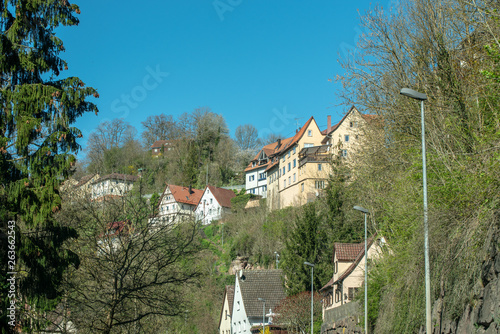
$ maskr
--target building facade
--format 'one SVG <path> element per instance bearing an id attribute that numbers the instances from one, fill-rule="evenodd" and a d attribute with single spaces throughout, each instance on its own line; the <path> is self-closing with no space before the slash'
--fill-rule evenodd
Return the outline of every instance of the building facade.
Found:
<path id="1" fill-rule="evenodd" d="M 92 183 L 92 191 L 91 200 L 102 200 L 108 197 L 119 197 L 123 196 L 132 189 L 133 185 L 139 178 L 138 176 L 123 174 L 113 173 L 101 177 Z"/>
<path id="2" fill-rule="evenodd" d="M 203 194 L 195 210 L 195 215 L 197 220 L 201 221 L 203 225 L 208 225 L 214 220 L 218 220 L 222 219 L 225 214 L 229 214 L 231 211 L 231 199 L 237 195 L 231 190 L 216 187 L 208 185 L 203 192 Z"/>
<path id="3" fill-rule="evenodd" d="M 161 196 L 155 217 L 150 219 L 150 224 L 154 225 L 161 224 L 177 224 L 177 223 L 195 218 L 195 210 L 203 194 L 203 190 L 196 189 L 189 187 L 185 187 L 169 184 L 167 184 L 164 191 Z"/>
<path id="4" fill-rule="evenodd" d="M 334 274 L 331 280 L 324 286 L 320 290 L 323 297 L 323 318 L 325 318 L 325 313 L 329 310 L 340 306 L 352 301 L 355 297 L 364 282 L 365 263 L 366 259 L 363 240 L 361 243 L 335 243 L 333 256 Z M 378 238 L 375 235 L 367 240 L 368 260 L 376 260 L 381 256 L 385 242 L 384 238 Z"/>
<path id="5" fill-rule="evenodd" d="M 219 325 L 219 334 L 231 334 L 231 326 L 232 312 L 234 297 L 234 285 L 226 285 L 223 300 L 223 304 L 220 316 Z"/>
<path id="6" fill-rule="evenodd" d="M 235 274 L 234 297 L 232 316 L 232 334 L 250 334 L 252 326 L 262 326 L 263 316 L 266 325 L 270 323 L 270 319 L 275 309 L 286 296 L 283 286 L 282 279 L 283 274 L 281 270 L 277 269 L 270 270 L 242 270 Z"/>

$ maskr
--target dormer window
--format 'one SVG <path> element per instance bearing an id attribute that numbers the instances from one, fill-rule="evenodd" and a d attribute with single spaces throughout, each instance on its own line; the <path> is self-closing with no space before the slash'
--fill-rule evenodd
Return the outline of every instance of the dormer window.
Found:
<path id="1" fill-rule="evenodd" d="M 255 167 L 256 163 L 254 162 L 252 162 L 252 167 Z"/>

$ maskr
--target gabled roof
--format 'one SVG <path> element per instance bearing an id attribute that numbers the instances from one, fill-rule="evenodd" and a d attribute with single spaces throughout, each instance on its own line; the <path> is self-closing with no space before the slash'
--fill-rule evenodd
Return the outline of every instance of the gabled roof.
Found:
<path id="1" fill-rule="evenodd" d="M 239 273 L 236 274 L 239 284 L 243 302 L 248 317 L 262 317 L 262 303 L 257 298 L 263 298 L 266 302 L 266 309 L 275 309 L 279 302 L 286 297 L 282 281 L 283 274 L 281 269 L 274 269 L 270 270 L 243 270 Z"/>
<path id="2" fill-rule="evenodd" d="M 231 199 L 237 195 L 231 190 L 216 187 L 209 185 L 208 185 L 205 190 L 208 188 L 222 207 L 231 208 Z"/>
<path id="3" fill-rule="evenodd" d="M 244 171 L 247 172 L 256 169 L 262 168 L 268 166 L 271 162 L 271 158 L 276 155 L 291 141 L 293 137 L 289 137 L 264 146 L 256 155 L 251 161 L 247 167 Z M 264 164 L 252 166 L 252 162 L 258 162 L 262 151 L 269 158 L 268 163 Z"/>
<path id="4" fill-rule="evenodd" d="M 164 146 L 164 145 L 171 144 L 174 142 L 170 140 L 157 140 L 149 147 L 153 149 L 156 148 L 160 148 Z"/>
<path id="5" fill-rule="evenodd" d="M 269 164 L 265 171 L 267 172 L 268 171 L 274 167 L 278 165 L 279 162 L 278 159 L 277 160 Z"/>
<path id="6" fill-rule="evenodd" d="M 355 111 L 358 112 L 365 121 L 368 122 L 375 120 L 378 116 L 377 115 L 363 114 L 360 113 L 355 106 L 352 106 L 349 110 L 343 117 L 336 125 L 332 126 L 330 130 L 328 129 L 323 130 L 322 133 L 323 134 L 327 136 L 331 135 L 334 131 L 338 129 L 339 127 L 350 114 Z M 329 137 L 325 137 L 322 142 L 322 144 L 325 144 L 328 140 Z"/>
<path id="7" fill-rule="evenodd" d="M 352 245 L 357 245 L 359 249 L 357 253 L 354 257 L 352 261 L 353 263 L 338 277 L 336 281 L 333 281 L 333 278 L 323 287 L 319 290 L 321 291 L 338 283 L 341 282 L 350 275 L 359 264 L 360 261 L 364 258 L 365 254 L 364 245 L 364 241 L 358 244 L 349 244 L 335 243 L 334 250 L 334 255 L 335 257 L 336 246 L 341 245 L 348 246 L 346 247 L 339 246 L 342 250 L 341 252 L 341 256 L 347 256 L 351 257 L 356 249 L 356 247 L 352 247 Z M 367 240 L 367 249 L 369 250 L 373 243 L 377 235 L 375 234 Z M 340 262 L 339 253 L 337 253 L 337 258 Z M 350 260 L 347 261 L 351 262 Z"/>
<path id="8" fill-rule="evenodd" d="M 106 228 L 106 232 L 100 234 L 100 238 L 105 237 L 103 236 L 111 237 L 119 235 L 123 233 L 125 235 L 129 233 L 130 227 L 127 221 L 120 221 L 116 222 L 112 222 L 107 224 Z"/>
<path id="9" fill-rule="evenodd" d="M 364 242 L 359 243 L 335 243 L 334 245 L 333 258 L 336 256 L 338 261 L 346 262 L 350 262 L 354 261 L 361 251 L 364 251 Z"/>
<path id="10" fill-rule="evenodd" d="M 314 119 L 315 118 L 311 116 L 307 122 L 304 125 L 280 151 L 280 153 L 285 151 L 290 148 L 294 145 L 300 140 L 311 123 L 313 120 L 317 127 L 316 121 L 315 123 Z"/>
<path id="11" fill-rule="evenodd" d="M 224 308 L 225 301 L 226 299 L 228 300 L 228 304 L 229 316 L 232 317 L 232 313 L 234 298 L 234 286 L 232 285 L 226 285 L 222 304 L 221 313 L 219 321 L 219 328 L 220 328 L 222 320 Z"/>
<path id="12" fill-rule="evenodd" d="M 101 177 L 97 180 L 92 183 L 96 183 L 104 181 L 109 179 L 114 180 L 118 180 L 134 182 L 138 180 L 139 178 L 138 176 L 125 174 L 113 173 L 111 174 L 105 175 Z"/>
<path id="13" fill-rule="evenodd" d="M 167 189 L 169 189 L 173 196 L 176 202 L 188 204 L 197 206 L 199 202 L 204 193 L 203 190 L 180 186 L 169 184 L 167 184 L 165 189 L 161 197 L 163 197 Z M 160 202 L 161 204 L 161 199 Z"/>
<path id="14" fill-rule="evenodd" d="M 83 176 L 75 186 L 75 187 L 79 187 L 85 184 L 90 181 L 93 177 L 97 175 L 98 174 L 88 174 L 90 175 Z"/>

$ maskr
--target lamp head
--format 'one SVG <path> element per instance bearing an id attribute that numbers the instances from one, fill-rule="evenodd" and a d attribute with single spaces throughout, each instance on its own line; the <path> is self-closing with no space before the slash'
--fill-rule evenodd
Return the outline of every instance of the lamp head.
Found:
<path id="1" fill-rule="evenodd" d="M 366 214 L 370 214 L 370 212 L 366 209 L 360 206 L 354 206 L 353 209 L 360 211 Z"/>
<path id="2" fill-rule="evenodd" d="M 418 92 L 414 90 L 407 88 L 402 88 L 400 92 L 400 94 L 414 99 L 422 101 L 427 100 L 427 98 L 426 94 Z"/>

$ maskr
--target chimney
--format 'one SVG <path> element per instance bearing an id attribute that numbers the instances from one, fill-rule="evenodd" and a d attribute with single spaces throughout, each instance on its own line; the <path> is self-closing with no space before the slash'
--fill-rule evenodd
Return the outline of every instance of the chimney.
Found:
<path id="1" fill-rule="evenodd" d="M 327 132 L 330 132 L 331 126 L 331 115 L 328 115 L 327 118 Z"/>
<path id="2" fill-rule="evenodd" d="M 192 194 L 193 193 L 192 188 L 191 184 L 190 186 L 189 184 L 189 194 Z"/>
<path id="3" fill-rule="evenodd" d="M 281 140 L 282 139 L 278 138 L 277 143 L 277 147 L 278 149 L 281 145 Z"/>

